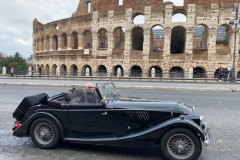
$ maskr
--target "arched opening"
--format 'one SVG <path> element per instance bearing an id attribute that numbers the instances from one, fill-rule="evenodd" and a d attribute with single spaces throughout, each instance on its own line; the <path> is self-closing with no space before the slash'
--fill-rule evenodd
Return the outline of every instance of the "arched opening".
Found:
<path id="1" fill-rule="evenodd" d="M 216 42 L 218 45 L 222 45 L 226 47 L 229 46 L 229 42 L 232 34 L 232 30 L 231 26 L 227 25 L 220 25 L 217 30 L 216 37 Z"/>
<path id="2" fill-rule="evenodd" d="M 144 15 L 140 13 L 136 13 L 136 15 L 133 19 L 133 24 L 144 24 Z"/>
<path id="3" fill-rule="evenodd" d="M 144 38 L 143 29 L 141 27 L 137 27 L 133 29 L 132 32 L 132 50 L 141 50 L 141 51 L 143 50 L 143 46 Z"/>
<path id="4" fill-rule="evenodd" d="M 122 66 L 120 65 L 116 65 L 114 68 L 114 76 L 117 77 L 123 77 L 124 76 L 124 72 Z"/>
<path id="5" fill-rule="evenodd" d="M 87 76 L 85 77 L 92 76 L 92 69 L 89 65 L 85 65 L 82 67 L 81 76 Z"/>
<path id="6" fill-rule="evenodd" d="M 67 75 L 67 68 L 65 64 L 62 64 L 60 68 L 60 75 L 65 76 Z"/>
<path id="7" fill-rule="evenodd" d="M 57 75 L 57 65 L 55 63 L 52 67 L 52 75 Z"/>
<path id="8" fill-rule="evenodd" d="M 98 76 L 107 76 L 107 70 L 105 66 L 104 65 L 100 65 L 98 68 Z"/>
<path id="9" fill-rule="evenodd" d="M 184 53 L 185 51 L 186 34 L 186 29 L 183 27 L 179 26 L 172 28 L 171 41 L 171 54 L 177 54 Z"/>
<path id="10" fill-rule="evenodd" d="M 240 79 L 240 70 L 237 74 L 237 79 Z"/>
<path id="11" fill-rule="evenodd" d="M 73 64 L 70 69 L 70 74 L 73 76 L 78 76 L 78 69 L 76 65 L 74 64 Z"/>
<path id="12" fill-rule="evenodd" d="M 45 51 L 49 51 L 50 49 L 50 39 L 48 35 L 46 38 L 46 44 L 44 49 Z"/>
<path id="13" fill-rule="evenodd" d="M 114 48 L 123 49 L 124 49 L 125 41 L 125 36 L 124 32 L 125 32 L 124 28 L 120 27 L 118 27 L 114 30 L 113 34 Z"/>
<path id="14" fill-rule="evenodd" d="M 158 66 L 152 66 L 149 71 L 149 77 L 153 77 L 151 78 L 158 77 L 162 77 L 162 69 Z"/>
<path id="15" fill-rule="evenodd" d="M 206 78 L 206 76 L 207 78 L 206 73 L 204 69 L 200 67 L 197 67 L 193 69 L 193 78 Z"/>
<path id="16" fill-rule="evenodd" d="M 99 47 L 100 48 L 108 48 L 108 34 L 106 29 L 102 28 L 103 29 L 100 29 L 98 33 L 99 41 L 98 40 L 99 44 L 98 43 Z"/>
<path id="17" fill-rule="evenodd" d="M 88 30 L 83 33 L 83 37 L 84 43 L 83 41 L 84 45 L 84 49 L 88 49 L 92 48 L 92 32 Z"/>
<path id="18" fill-rule="evenodd" d="M 46 75 L 49 76 L 50 72 L 50 68 L 48 64 L 47 63 L 45 70 Z"/>
<path id="19" fill-rule="evenodd" d="M 184 76 L 184 72 L 182 68 L 180 67 L 172 67 L 169 72 L 169 77 L 172 78 L 183 78 Z"/>
<path id="20" fill-rule="evenodd" d="M 78 33 L 74 31 L 72 34 L 73 41 L 72 46 L 73 44 L 72 49 L 78 49 Z"/>
<path id="21" fill-rule="evenodd" d="M 162 26 L 158 25 L 154 27 L 153 27 L 151 31 L 151 51 L 154 52 L 158 52 L 163 51 L 164 47 L 164 30 Z"/>
<path id="22" fill-rule="evenodd" d="M 53 50 L 58 50 L 58 38 L 55 34 L 52 39 L 53 41 L 53 45 L 52 43 L 53 47 L 52 45 Z"/>
<path id="23" fill-rule="evenodd" d="M 58 24 L 53 24 L 53 29 L 58 30 L 59 28 Z"/>
<path id="24" fill-rule="evenodd" d="M 62 40 L 62 44 L 61 45 L 62 49 L 67 49 L 67 34 L 65 33 L 64 32 L 61 36 Z"/>
<path id="25" fill-rule="evenodd" d="M 196 26 L 194 31 L 193 34 L 193 49 L 196 49 L 194 50 L 198 49 L 202 50 L 203 49 L 207 49 L 207 47 L 208 41 L 207 43 L 208 35 L 208 27 L 207 27 L 203 25 L 200 25 Z"/>
<path id="26" fill-rule="evenodd" d="M 136 66 L 132 66 L 131 71 L 131 77 L 142 77 L 142 70 L 140 66 L 134 65 Z"/>
<path id="27" fill-rule="evenodd" d="M 41 38 L 41 43 L 40 50 L 43 51 L 44 51 L 44 38 Z"/>
<path id="28" fill-rule="evenodd" d="M 184 14 L 180 13 L 177 13 L 172 16 L 172 20 L 173 24 L 175 22 L 187 22 L 187 18 Z"/>

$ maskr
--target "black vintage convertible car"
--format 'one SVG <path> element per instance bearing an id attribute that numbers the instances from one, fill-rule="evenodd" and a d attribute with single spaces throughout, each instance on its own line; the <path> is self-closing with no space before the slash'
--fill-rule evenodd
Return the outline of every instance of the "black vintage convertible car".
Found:
<path id="1" fill-rule="evenodd" d="M 163 156 L 167 159 L 174 160 L 195 160 L 200 156 L 202 149 L 202 144 L 208 145 L 210 140 L 210 130 L 205 121 L 204 117 L 196 115 L 193 107 L 175 102 L 171 102 L 151 100 L 121 96 L 113 83 L 104 83 L 102 84 L 96 84 L 94 93 L 94 101 L 88 102 L 88 93 L 82 89 L 74 89 L 67 93 L 63 93 L 50 97 L 45 93 L 34 96 L 24 98 L 12 115 L 17 120 L 12 129 L 13 135 L 18 137 L 29 136 L 37 147 L 45 149 L 56 147 L 59 142 L 64 141 L 78 143 L 119 146 L 136 147 L 146 147 L 155 145 L 159 147 Z"/>

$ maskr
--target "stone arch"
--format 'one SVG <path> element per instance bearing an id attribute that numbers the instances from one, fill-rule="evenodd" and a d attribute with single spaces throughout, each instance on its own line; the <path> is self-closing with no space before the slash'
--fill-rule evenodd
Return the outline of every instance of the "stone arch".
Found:
<path id="1" fill-rule="evenodd" d="M 41 43 L 40 47 L 40 50 L 43 51 L 44 51 L 44 38 L 42 36 L 41 41 L 40 45 Z"/>
<path id="2" fill-rule="evenodd" d="M 141 51 L 143 50 L 144 34 L 143 28 L 139 27 L 136 27 L 132 29 L 132 50 L 141 50 Z"/>
<path id="3" fill-rule="evenodd" d="M 158 52 L 163 51 L 164 47 L 164 30 L 162 26 L 160 25 L 156 25 L 152 27 L 151 32 L 151 44 L 150 42 L 151 46 L 150 46 L 151 48 L 151 52 Z"/>
<path id="4" fill-rule="evenodd" d="M 162 77 L 162 73 L 163 75 L 162 70 L 159 66 L 155 65 L 155 66 L 150 67 L 149 72 L 149 77 L 154 77 L 152 78 L 157 77 Z M 152 73 L 152 69 L 156 70 L 154 71 L 156 72 Z"/>
<path id="5" fill-rule="evenodd" d="M 98 44 L 99 48 L 108 48 L 108 34 L 106 29 L 105 28 L 101 28 L 98 32 Z"/>
<path id="6" fill-rule="evenodd" d="M 114 29 L 113 34 L 113 43 L 114 41 L 113 46 L 114 44 L 113 48 L 124 49 L 125 43 L 125 29 L 122 27 L 118 27 Z"/>
<path id="7" fill-rule="evenodd" d="M 73 33 L 72 31 L 72 35 L 71 33 L 73 42 L 72 45 L 72 49 L 78 49 L 78 34 L 75 30 Z"/>
<path id="8" fill-rule="evenodd" d="M 137 12 L 133 14 L 133 19 L 132 17 L 133 24 L 144 24 L 144 18 L 145 20 L 144 15 L 145 14 L 138 12 Z"/>
<path id="9" fill-rule="evenodd" d="M 81 76 L 92 76 L 92 70 L 91 66 L 87 65 L 85 65 L 82 67 Z"/>
<path id="10" fill-rule="evenodd" d="M 72 64 L 70 68 L 70 75 L 73 76 L 78 76 L 78 67 L 74 64 Z"/>
<path id="11" fill-rule="evenodd" d="M 209 30 L 208 26 L 207 26 L 203 24 L 200 24 L 196 26 L 193 33 L 193 49 L 198 50 L 198 49 L 202 50 L 203 49 L 207 49 L 208 45 L 208 40 Z"/>
<path id="12" fill-rule="evenodd" d="M 49 64 L 46 64 L 45 71 L 46 75 L 49 76 L 50 72 L 50 68 Z"/>
<path id="13" fill-rule="evenodd" d="M 216 36 L 216 44 L 219 45 L 223 46 L 228 47 L 230 43 L 230 39 L 232 35 L 232 27 L 230 25 L 226 24 L 221 24 L 223 25 L 218 26 Z"/>
<path id="14" fill-rule="evenodd" d="M 53 50 L 58 50 L 58 37 L 59 36 L 55 35 L 52 37 L 52 40 L 53 44 L 52 42 L 53 47 L 52 45 Z"/>
<path id="15" fill-rule="evenodd" d="M 58 30 L 59 28 L 58 24 L 54 23 L 56 24 L 53 24 L 52 26 L 54 30 Z"/>
<path id="16" fill-rule="evenodd" d="M 117 65 L 115 67 L 114 65 L 113 71 L 113 75 L 116 77 L 120 76 L 118 77 L 123 77 L 124 75 L 124 71 L 122 66 L 121 65 Z M 120 68 L 120 73 L 118 73 L 118 71 Z"/>
<path id="17" fill-rule="evenodd" d="M 140 66 L 136 65 L 135 65 L 131 67 L 131 77 L 142 77 L 142 70 Z"/>
<path id="18" fill-rule="evenodd" d="M 205 69 L 201 67 L 196 67 L 194 68 L 193 69 L 193 78 L 206 78 L 207 76 Z"/>
<path id="19" fill-rule="evenodd" d="M 67 49 L 67 34 L 65 32 L 61 34 L 62 42 L 60 45 L 62 46 L 59 46 L 63 49 Z"/>
<path id="20" fill-rule="evenodd" d="M 186 29 L 183 27 L 181 26 L 177 26 L 172 29 L 171 38 L 171 48 L 170 50 L 171 54 L 178 54 L 183 53 L 185 52 L 186 36 Z"/>
<path id="21" fill-rule="evenodd" d="M 60 75 L 66 76 L 67 74 L 67 68 L 65 64 L 62 64 L 60 68 Z"/>
<path id="22" fill-rule="evenodd" d="M 36 42 L 36 51 L 39 51 L 39 39 L 38 39 L 34 42 Z"/>
<path id="23" fill-rule="evenodd" d="M 50 49 L 50 37 L 48 36 L 46 36 L 46 44 L 44 49 L 45 51 L 49 51 Z"/>
<path id="24" fill-rule="evenodd" d="M 237 79 L 240 79 L 240 71 L 238 71 L 237 74 Z"/>
<path id="25" fill-rule="evenodd" d="M 92 32 L 89 30 L 87 30 L 83 32 L 83 43 L 84 49 L 88 49 L 92 48 Z"/>
<path id="26" fill-rule="evenodd" d="M 52 69 L 52 75 L 57 75 L 58 74 L 57 71 L 57 65 L 55 64 L 53 64 L 52 67 L 51 71 Z"/>
<path id="27" fill-rule="evenodd" d="M 107 68 L 103 65 L 99 65 L 98 68 L 98 76 L 107 76 Z"/>
<path id="28" fill-rule="evenodd" d="M 185 14 L 181 13 L 175 13 L 172 17 L 172 21 L 173 23 L 178 22 L 187 22 L 187 16 Z"/>
<path id="29" fill-rule="evenodd" d="M 183 78 L 184 76 L 184 72 L 182 68 L 177 66 L 173 67 L 172 67 L 169 72 L 169 77 L 174 78 L 174 77 L 177 78 Z"/>

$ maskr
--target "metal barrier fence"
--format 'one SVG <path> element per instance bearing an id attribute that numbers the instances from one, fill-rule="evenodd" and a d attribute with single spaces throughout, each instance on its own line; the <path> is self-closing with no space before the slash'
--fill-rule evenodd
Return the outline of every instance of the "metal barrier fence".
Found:
<path id="1" fill-rule="evenodd" d="M 206 73 L 197 72 L 193 73 L 185 72 L 159 72 L 153 73 L 136 71 L 132 71 L 128 73 L 122 73 L 124 72 L 119 73 L 113 72 L 93 72 L 95 73 L 90 72 L 86 73 L 87 72 L 73 72 L 63 71 L 61 72 L 52 74 L 51 72 L 44 73 L 44 71 L 41 75 L 37 72 L 32 73 L 34 74 L 27 72 L 25 72 L 26 74 L 18 74 L 18 72 L 15 72 L 12 76 L 10 73 L 4 76 L 10 77 L 21 78 L 37 78 L 58 79 L 87 79 L 108 80 L 106 79 L 115 80 L 113 79 L 120 80 L 137 80 L 142 81 L 140 80 L 151 81 L 186 81 L 199 82 L 218 81 L 220 80 L 225 81 L 229 81 L 231 75 L 229 73 L 220 75 L 219 73 L 215 71 L 211 71 Z M 237 81 L 240 81 L 240 72 L 235 75 Z M 20 72 L 20 73 L 24 73 L 24 72 Z"/>

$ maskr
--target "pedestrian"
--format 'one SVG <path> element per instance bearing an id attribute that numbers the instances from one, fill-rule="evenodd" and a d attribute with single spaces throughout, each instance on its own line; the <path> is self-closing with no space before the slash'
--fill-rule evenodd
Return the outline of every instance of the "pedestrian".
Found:
<path id="1" fill-rule="evenodd" d="M 221 80 L 223 75 L 223 69 L 221 65 L 218 72 L 219 76 L 220 81 Z"/>
<path id="2" fill-rule="evenodd" d="M 14 71 L 14 67 L 11 67 L 10 70 L 11 77 L 13 77 Z"/>
<path id="3" fill-rule="evenodd" d="M 39 74 L 39 78 L 41 78 L 42 70 L 43 69 L 39 66 L 38 70 Z"/>
<path id="4" fill-rule="evenodd" d="M 31 77 L 33 77 L 34 73 L 34 67 L 32 65 L 31 70 Z"/>

